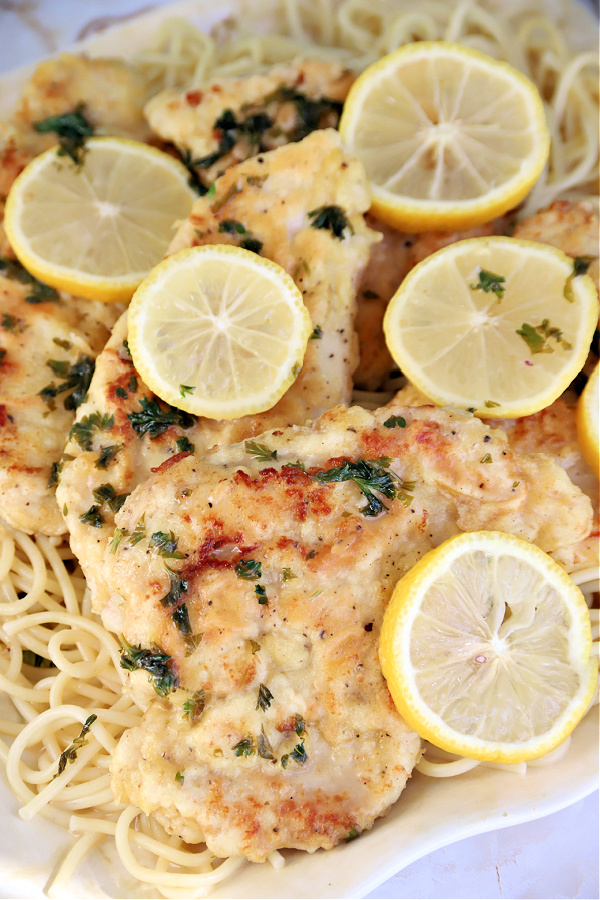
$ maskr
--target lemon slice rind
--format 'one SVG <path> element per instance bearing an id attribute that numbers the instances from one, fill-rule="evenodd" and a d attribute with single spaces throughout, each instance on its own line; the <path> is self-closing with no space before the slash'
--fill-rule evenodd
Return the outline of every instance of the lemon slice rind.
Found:
<path id="1" fill-rule="evenodd" d="M 600 439 L 599 435 L 600 397 L 600 363 L 597 363 L 578 401 L 576 416 L 576 420 L 578 439 L 585 459 L 592 469 L 599 475 L 600 469 Z"/>
<path id="2" fill-rule="evenodd" d="M 379 650 L 382 669 L 398 711 L 419 735 L 444 750 L 471 758 L 510 764 L 543 756 L 562 743 L 586 713 L 598 684 L 598 661 L 591 656 L 591 630 L 588 611 L 582 594 L 565 572 L 539 548 L 509 534 L 494 532 L 473 532 L 455 536 L 430 552 L 398 582 L 384 617 Z M 462 559 L 479 552 L 489 554 L 495 561 L 502 553 L 532 570 L 562 604 L 558 627 L 562 624 L 563 647 L 567 643 L 565 664 L 576 675 L 577 685 L 550 725 L 537 735 L 503 741 L 459 730 L 449 722 L 445 710 L 437 710 L 424 698 L 414 662 L 415 624 L 423 615 L 424 599 Z M 432 682 L 449 680 L 457 686 L 450 694 L 455 704 L 464 702 L 461 692 L 471 689 L 469 716 L 473 733 L 489 712 L 490 706 L 488 684 L 495 674 L 475 659 L 497 652 L 500 667 L 503 663 L 497 627 L 488 643 L 478 643 L 471 634 L 463 636 L 455 621 L 438 621 L 430 615 L 430 607 L 424 607 L 429 621 L 422 631 L 429 638 L 432 657 L 425 667 Z M 525 707 L 524 714 L 535 719 L 535 698 L 552 689 L 552 671 L 544 671 L 544 663 L 556 649 L 551 637 L 546 641 L 542 626 L 526 647 L 514 652 L 522 663 L 521 672 L 531 670 L 530 707 Z M 505 724 L 511 717 L 511 705 L 518 704 L 518 691 L 509 697 L 498 700 L 498 718 Z M 444 654 L 437 655 L 439 633 L 451 635 Z M 509 604 L 514 598 L 508 585 L 505 599 Z M 530 612 L 533 623 L 538 610 Z M 475 671 L 481 664 L 481 676 Z M 460 637 L 453 643 L 456 632 Z"/>

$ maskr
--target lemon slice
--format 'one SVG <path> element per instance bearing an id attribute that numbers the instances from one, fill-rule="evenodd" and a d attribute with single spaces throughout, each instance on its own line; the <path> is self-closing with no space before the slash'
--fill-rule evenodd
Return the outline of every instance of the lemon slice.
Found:
<path id="1" fill-rule="evenodd" d="M 577 409 L 576 418 L 578 438 L 584 457 L 597 474 L 600 468 L 600 439 L 599 435 L 600 397 L 600 363 L 598 363 L 592 373 L 579 399 Z"/>
<path id="2" fill-rule="evenodd" d="M 180 251 L 158 265 L 136 291 L 128 311 L 128 342 L 136 368 L 150 389 L 168 403 L 191 413 L 217 419 L 230 419 L 271 409 L 299 375 L 312 326 L 309 313 L 292 278 L 276 263 L 233 245 L 206 245 Z"/>
<path id="3" fill-rule="evenodd" d="M 443 749 L 476 759 L 512 763 L 542 756 L 562 742 L 583 717 L 594 693 L 598 675 L 598 661 L 591 656 L 591 625 L 584 597 L 565 572 L 539 548 L 511 535 L 494 532 L 476 532 L 457 535 L 428 553 L 397 584 L 384 617 L 379 649 L 382 668 L 398 711 L 417 733 Z"/>
<path id="4" fill-rule="evenodd" d="M 589 275 L 574 276 L 573 260 L 549 245 L 502 237 L 481 237 L 454 243 L 427 257 L 409 273 L 388 305 L 384 320 L 384 331 L 390 353 L 407 378 L 438 405 L 451 405 L 471 410 L 480 416 L 519 417 L 533 413 L 551 404 L 566 388 L 585 363 L 598 317 L 598 295 Z"/>
<path id="5" fill-rule="evenodd" d="M 196 196 L 188 184 L 189 173 L 182 164 L 159 150 L 131 140 L 112 138 L 93 138 L 87 141 L 81 163 L 76 163 L 52 148 L 34 159 L 16 179 L 8 195 L 5 213 L 5 230 L 14 251 L 22 264 L 37 278 L 54 287 L 86 298 L 108 301 L 127 301 L 139 283 L 165 254 L 173 235 L 173 224 L 188 215 Z"/>
<path id="6" fill-rule="evenodd" d="M 535 86 L 517 70 L 469 48 L 451 43 L 424 41 L 406 45 L 368 67 L 353 84 L 345 103 L 339 127 L 344 143 L 363 163 L 370 181 L 373 213 L 392 226 L 407 232 L 464 229 L 489 221 L 517 205 L 531 189 L 541 172 L 549 154 L 550 142 L 542 101 Z"/>

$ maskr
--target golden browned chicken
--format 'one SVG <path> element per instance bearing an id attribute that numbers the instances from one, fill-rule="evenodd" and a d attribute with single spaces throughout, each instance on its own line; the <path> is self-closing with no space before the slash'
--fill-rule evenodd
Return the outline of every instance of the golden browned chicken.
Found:
<path id="1" fill-rule="evenodd" d="M 489 529 L 511 532 L 550 551 L 585 534 L 591 524 L 591 504 L 557 464 L 543 457 L 512 451 L 504 435 L 473 417 L 430 408 L 396 407 L 375 412 L 337 407 L 309 426 L 268 431 L 256 440 L 222 448 L 203 458 L 190 454 L 168 460 L 124 502 L 99 572 L 112 594 L 102 616 L 109 627 L 125 636 L 124 664 L 132 673 L 132 690 L 149 709 L 140 725 L 124 734 L 112 759 L 112 785 L 118 802 L 133 802 L 190 843 L 205 838 L 213 853 L 262 860 L 275 848 L 324 848 L 368 827 L 398 796 L 419 754 L 419 742 L 392 707 L 377 657 L 377 641 L 384 610 L 396 581 L 428 550 L 458 531 Z"/>
<path id="2" fill-rule="evenodd" d="M 317 128 L 337 127 L 343 102 L 355 77 L 351 71 L 336 63 L 314 60 L 302 60 L 277 66 L 262 74 L 223 80 L 212 80 L 201 86 L 186 90 L 166 89 L 155 96 L 146 104 L 145 112 L 152 130 L 163 139 L 176 145 L 195 165 L 200 180 L 206 187 L 230 166 L 261 152 L 274 149 L 287 143 L 300 141 Z"/>
<path id="3" fill-rule="evenodd" d="M 63 466 L 57 496 L 66 513 L 73 549 L 81 561 L 92 588 L 97 608 L 101 608 L 103 587 L 97 578 L 99 559 L 108 538 L 114 510 L 103 506 L 104 527 L 93 527 L 87 514 L 96 504 L 94 491 L 109 480 L 119 495 L 130 491 L 156 466 L 191 442 L 199 454 L 214 446 L 248 438 L 268 428 L 303 423 L 340 403 L 349 403 L 357 354 L 354 321 L 357 283 L 368 259 L 370 246 L 377 237 L 364 223 L 363 214 L 370 203 L 362 164 L 344 154 L 337 131 L 321 129 L 297 144 L 290 144 L 230 168 L 216 184 L 215 198 L 201 197 L 175 238 L 170 251 L 198 244 L 252 241 L 255 249 L 284 267 L 296 279 L 315 327 L 298 378 L 272 410 L 230 421 L 198 419 L 173 411 L 164 419 L 164 408 L 137 376 L 123 344 L 127 334 L 126 319 L 121 320 L 98 360 L 87 403 L 78 409 L 77 424 L 66 449 L 75 459 Z M 338 235 L 328 227 L 317 227 L 310 213 L 322 207 L 337 210 L 335 222 L 345 223 Z M 81 428 L 93 417 L 107 418 L 103 428 L 91 427 L 89 441 L 80 437 Z M 97 458 L 110 446 L 118 448 L 115 457 L 99 467 Z M 145 413 L 141 406 L 149 404 L 151 410 Z"/>

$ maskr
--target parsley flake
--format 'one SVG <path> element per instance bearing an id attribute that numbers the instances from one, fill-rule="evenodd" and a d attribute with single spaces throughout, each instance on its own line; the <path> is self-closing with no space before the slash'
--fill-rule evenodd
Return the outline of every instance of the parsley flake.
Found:
<path id="1" fill-rule="evenodd" d="M 352 235 L 354 232 L 345 212 L 340 206 L 334 205 L 329 206 L 322 206 L 308 212 L 308 217 L 311 221 L 311 226 L 316 229 L 326 229 L 331 231 L 334 236 L 340 240 L 345 238 L 344 230 L 348 229 Z"/>
<path id="2" fill-rule="evenodd" d="M 400 416 L 391 416 L 383 423 L 384 427 L 389 429 L 397 427 L 404 428 L 406 427 L 406 421 L 404 417 Z"/>
<path id="3" fill-rule="evenodd" d="M 248 580 L 258 580 L 261 576 L 261 562 L 259 561 L 248 559 L 250 560 L 241 560 L 234 566 L 234 570 L 237 576 L 237 577 Z"/>
<path id="4" fill-rule="evenodd" d="M 67 155 L 77 164 L 81 164 L 85 148 L 85 140 L 94 134 L 94 128 L 83 114 L 84 105 L 79 105 L 74 111 L 52 116 L 32 124 L 35 130 L 42 133 L 52 132 L 56 133 L 59 139 L 59 155 Z"/>
<path id="5" fill-rule="evenodd" d="M 140 399 L 141 410 L 129 413 L 127 417 L 131 423 L 133 428 L 140 438 L 149 433 L 151 439 L 155 439 L 172 426 L 176 426 L 186 429 L 192 427 L 195 423 L 195 418 L 188 413 L 166 404 L 168 408 L 166 410 L 162 408 L 156 397 L 149 399 L 143 395 Z"/>
<path id="6" fill-rule="evenodd" d="M 204 689 L 199 689 L 192 694 L 192 696 L 183 703 L 183 718 L 189 720 L 193 725 L 201 718 L 206 706 L 206 698 Z"/>
<path id="7" fill-rule="evenodd" d="M 259 584 L 255 586 L 254 591 L 257 596 L 259 605 L 268 605 L 268 600 L 265 588 Z"/>
<path id="8" fill-rule="evenodd" d="M 257 701 L 255 709 L 260 709 L 264 712 L 269 708 L 274 697 L 266 685 L 260 682 Z"/>
<path id="9" fill-rule="evenodd" d="M 92 725 L 97 720 L 97 715 L 93 714 L 86 719 L 79 735 L 67 749 L 60 754 L 57 772 L 55 773 L 54 778 L 58 777 L 65 769 L 67 764 L 76 760 L 78 751 L 87 743 L 87 737 Z"/>
<path id="10" fill-rule="evenodd" d="M 164 697 L 178 686 L 179 680 L 173 671 L 171 663 L 171 657 L 163 652 L 158 646 L 153 645 L 151 649 L 143 649 L 140 645 L 136 647 L 128 644 L 126 640 L 121 635 L 121 666 L 129 671 L 140 669 L 146 670 L 149 679 L 153 684 L 154 690 L 159 696 Z"/>
<path id="11" fill-rule="evenodd" d="M 261 462 L 268 462 L 269 460 L 277 458 L 277 450 L 271 450 L 266 445 L 251 441 L 245 441 L 245 451 L 256 459 Z"/>
<path id="12" fill-rule="evenodd" d="M 500 300 L 503 298 L 505 290 L 505 277 L 495 274 L 484 269 L 479 269 L 479 283 L 468 285 L 472 290 L 480 290 L 486 293 L 492 292 Z"/>
<path id="13" fill-rule="evenodd" d="M 522 337 L 529 347 L 532 354 L 543 353 L 552 353 L 556 348 L 549 343 L 551 339 L 555 341 L 558 346 L 567 351 L 572 349 L 571 343 L 564 339 L 562 331 L 557 326 L 552 326 L 549 319 L 544 319 L 539 326 L 533 326 L 527 323 L 523 323 L 522 328 L 516 330 L 516 333 Z"/>
<path id="14" fill-rule="evenodd" d="M 159 531 L 152 534 L 149 544 L 150 548 L 155 548 L 160 556 L 165 558 L 182 559 L 186 556 L 177 550 L 178 541 L 172 530 L 168 533 Z"/>

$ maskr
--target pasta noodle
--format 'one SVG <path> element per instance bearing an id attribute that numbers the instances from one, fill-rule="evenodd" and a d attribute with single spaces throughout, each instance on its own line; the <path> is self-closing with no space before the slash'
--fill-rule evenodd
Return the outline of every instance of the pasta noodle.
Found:
<path id="1" fill-rule="evenodd" d="M 66 542 L 40 535 L 33 537 L 0 526 L 0 690 L 5 696 L 0 712 L 0 753 L 11 789 L 22 804 L 19 813 L 26 820 L 40 815 L 69 830 L 77 838 L 47 887 L 49 897 L 60 897 L 79 862 L 102 841 L 112 840 L 123 867 L 131 876 L 166 897 L 202 896 L 241 865 L 242 859 L 217 860 L 203 845 L 188 847 L 134 807 L 115 804 L 110 787 L 109 759 L 122 731 L 139 723 L 143 711 L 122 690 L 126 674 L 120 666 L 120 645 L 92 613 L 86 582 Z M 254 4 L 242 26 L 224 22 L 209 36 L 181 19 L 168 20 L 137 60 L 153 90 L 247 73 L 302 54 L 340 60 L 358 70 L 407 41 L 443 39 L 460 42 L 512 63 L 536 81 L 545 102 L 552 138 L 550 165 L 523 207 L 524 216 L 562 196 L 577 198 L 597 196 L 598 112 L 597 53 L 570 46 L 558 21 L 568 6 L 558 1 L 556 20 L 547 15 L 548 3 L 493 0 L 448 2 L 421 0 L 417 8 L 407 0 L 284 0 L 279 4 Z M 567 752 L 570 739 L 542 760 L 510 766 L 458 759 L 429 746 L 416 768 L 420 774 L 435 777 L 454 776 L 482 764 L 523 775 L 529 766 L 550 764 Z M 599 587 L 598 567 L 591 567 L 572 575 L 590 600 Z M 372 409 L 391 399 L 393 393 L 355 392 L 354 401 Z M 256 35 L 266 9 L 273 19 L 270 34 Z M 594 645 L 598 652 L 598 610 L 591 609 Z M 281 853 L 272 853 L 268 860 L 277 869 L 285 862 Z"/>

